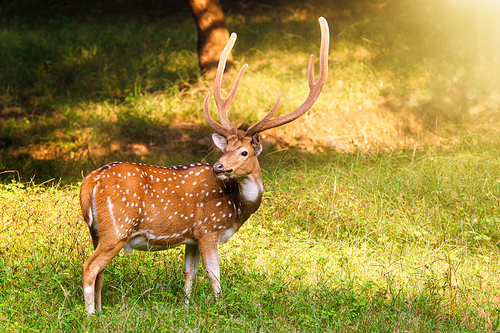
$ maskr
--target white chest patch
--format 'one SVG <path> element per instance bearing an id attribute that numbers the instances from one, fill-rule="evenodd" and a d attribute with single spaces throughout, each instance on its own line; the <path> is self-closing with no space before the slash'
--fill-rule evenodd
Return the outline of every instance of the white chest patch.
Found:
<path id="1" fill-rule="evenodd" d="M 263 191 L 263 186 L 262 181 L 258 180 L 256 181 L 251 175 L 247 177 L 240 180 L 240 192 L 241 194 L 247 201 L 252 202 L 256 201 L 262 193 Z"/>

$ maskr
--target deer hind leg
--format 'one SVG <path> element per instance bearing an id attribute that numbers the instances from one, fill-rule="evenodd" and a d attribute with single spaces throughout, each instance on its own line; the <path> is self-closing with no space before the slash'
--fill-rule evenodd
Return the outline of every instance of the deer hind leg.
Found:
<path id="1" fill-rule="evenodd" d="M 95 282 L 94 290 L 95 300 L 96 307 L 98 312 L 102 311 L 101 294 L 104 276 L 104 272 L 102 269 L 98 274 L 96 279 Z M 90 232 L 92 239 L 94 250 L 96 250 L 98 246 L 99 242 L 99 236 L 96 225 L 92 224 L 90 227 Z M 97 219 L 96 216 L 95 219 Z"/>
<path id="2" fill-rule="evenodd" d="M 219 296 L 221 291 L 220 282 L 220 271 L 218 251 L 218 242 L 200 242 L 200 248 L 202 259 L 210 281 L 216 300 Z"/>
<path id="3" fill-rule="evenodd" d="M 103 270 L 108 263 L 116 256 L 126 243 L 126 240 L 120 240 L 111 245 L 104 245 L 101 241 L 95 251 L 85 263 L 82 268 L 83 274 L 83 284 L 84 292 L 85 308 L 88 314 L 91 314 L 95 312 L 94 300 L 97 301 L 97 307 L 99 312 L 101 309 L 101 291 L 103 280 Z"/>
<path id="4" fill-rule="evenodd" d="M 185 304 L 187 307 L 189 304 L 189 299 L 191 296 L 191 291 L 193 283 L 194 278 L 196 277 L 199 265 L 200 253 L 198 244 L 186 244 L 185 253 L 185 291 L 186 295 Z"/>
<path id="5" fill-rule="evenodd" d="M 98 313 L 102 311 L 101 294 L 104 276 L 104 272 L 102 269 L 98 274 L 96 278 L 94 289 L 95 295 L 95 302 Z"/>

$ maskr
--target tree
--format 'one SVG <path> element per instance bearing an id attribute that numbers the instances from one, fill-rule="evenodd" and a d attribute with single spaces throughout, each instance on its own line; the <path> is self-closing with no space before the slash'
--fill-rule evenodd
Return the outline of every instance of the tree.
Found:
<path id="1" fill-rule="evenodd" d="M 229 33 L 225 21 L 225 17 L 219 0 L 189 0 L 190 7 L 197 26 L 198 38 L 197 48 L 199 60 L 199 65 L 202 71 L 207 75 L 213 75 L 218 63 L 220 55 L 229 38 Z M 228 56 L 228 68 L 232 63 L 232 55 Z"/>

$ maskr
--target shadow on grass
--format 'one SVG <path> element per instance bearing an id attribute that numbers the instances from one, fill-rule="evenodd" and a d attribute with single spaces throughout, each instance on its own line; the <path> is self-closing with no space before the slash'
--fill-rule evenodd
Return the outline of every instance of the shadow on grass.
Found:
<path id="1" fill-rule="evenodd" d="M 3 115 L 15 114 L 22 116 L 41 114 L 56 109 L 60 105 L 79 101 L 94 102 L 120 102 L 143 92 L 161 91 L 170 88 L 178 82 L 196 78 L 198 71 L 195 51 L 196 33 L 194 25 L 188 17 L 179 22 L 173 23 L 160 22 L 144 24 L 138 20 L 117 20 L 102 22 L 79 23 L 70 20 L 38 27 L 12 25 L 7 27 L 2 27 L 3 32 L 0 38 L 0 104 Z"/>
<path id="2" fill-rule="evenodd" d="M 211 130 L 185 118 L 200 118 L 203 90 L 186 102 L 182 100 L 182 89 L 199 79 L 196 50 L 196 30 L 191 18 L 181 15 L 174 21 L 143 22 L 139 19 L 126 20 L 114 17 L 105 22 L 90 20 L 83 23 L 67 17 L 38 24 L 3 24 L 0 36 L 0 172 L 15 170 L 24 182 L 36 175 L 35 182 L 64 178 L 65 183 L 80 180 L 82 171 L 86 173 L 104 163 L 119 159 L 159 164 L 191 163 L 205 157 L 209 146 L 205 139 Z M 260 30 L 245 42 L 244 48 L 253 48 L 263 42 L 255 37 Z M 170 97 L 181 110 L 162 110 Z M 285 30 L 298 30 L 294 22 L 287 22 Z M 12 174 L 8 172 L 0 174 L 0 179 L 7 181 Z M 317 30 L 317 23 L 313 21 L 309 30 Z M 144 93 L 151 97 L 146 102 L 142 97 Z M 162 115 L 151 116 L 159 108 Z M 269 28 L 270 22 L 263 24 Z"/>
<path id="3" fill-rule="evenodd" d="M 196 29 L 187 11 L 165 20 L 152 21 L 141 16 L 152 8 L 142 7 L 134 17 L 132 7 L 140 5 L 133 1 L 123 1 L 123 6 L 129 6 L 128 17 L 117 15 L 100 15 L 98 11 L 113 12 L 113 7 L 96 1 L 87 1 L 81 6 L 90 8 L 84 19 L 69 13 L 79 5 L 39 9 L 41 16 L 47 17 L 46 11 L 56 10 L 55 18 L 29 24 L 11 20 L 2 22 L 0 40 L 0 171 L 18 170 L 24 179 L 30 179 L 35 173 L 40 181 L 64 176 L 72 182 L 88 171 L 114 159 L 121 159 L 158 164 L 186 163 L 199 160 L 207 152 L 207 146 L 197 144 L 211 131 L 191 121 L 201 119 L 202 92 L 192 88 L 192 83 L 199 80 L 196 50 Z M 414 12 L 393 7 L 374 5 L 369 1 L 354 1 L 350 8 L 345 1 L 336 1 L 334 6 L 320 6 L 318 2 L 304 9 L 265 7 L 255 10 L 256 16 L 238 10 L 229 18 L 241 37 L 235 51 L 244 49 L 249 57 L 260 52 L 285 50 L 289 52 L 310 53 L 313 42 L 309 35 L 317 37 L 318 29 L 315 17 L 321 13 L 331 20 L 333 66 L 340 71 L 349 70 L 350 63 L 362 68 L 360 72 L 372 88 L 367 88 L 340 75 L 338 83 L 339 92 L 350 96 L 354 92 L 373 89 L 377 99 L 414 88 L 395 84 L 423 73 L 417 70 L 424 56 L 429 56 L 435 48 L 426 44 L 439 44 L 441 39 L 427 43 L 420 21 L 408 18 Z M 430 129 L 443 116 L 430 101 L 413 113 Z M 366 72 L 379 73 L 384 80 L 384 71 L 400 73 L 396 81 L 389 76 L 385 80 L 394 82 L 385 87 Z M 405 96 L 397 96 L 397 104 L 384 104 L 396 114 Z M 163 102 L 140 101 L 143 94 L 163 98 Z M 169 98 L 182 110 L 161 109 Z M 16 6 L 34 9 L 27 0 L 16 2 Z M 418 17 L 427 17 L 428 8 L 414 5 L 420 10 Z M 259 66 L 265 70 L 273 65 L 262 58 Z M 387 29 L 389 17 L 394 18 L 397 28 Z M 396 42 L 386 42 L 384 38 L 394 35 L 397 30 Z M 185 89 L 194 94 L 185 102 Z M 357 103 L 345 100 L 346 105 L 354 107 Z M 159 109 L 164 115 L 149 115 Z M 457 118 L 452 113 L 448 118 L 453 121 Z M 362 92 L 357 98 L 364 99 Z"/>
<path id="4" fill-rule="evenodd" d="M 0 152 L 0 182 L 9 182 L 13 179 L 23 182 L 33 180 L 35 184 L 48 181 L 61 182 L 68 185 L 79 182 L 91 171 L 107 163 L 115 161 L 125 161 L 167 166 L 199 162 L 214 162 L 217 158 L 207 143 L 211 132 L 210 128 L 197 126 L 171 126 L 167 128 L 160 127 L 156 129 L 160 134 L 138 139 L 127 135 L 109 139 L 99 144 L 87 144 L 74 150 L 70 148 L 71 143 L 66 143 L 67 149 L 63 145 L 46 149 L 37 149 L 33 152 L 27 147 L 15 150 L 8 147 Z M 111 124 L 122 131 L 129 133 L 132 128 L 142 123 L 135 118 L 130 125 L 127 120 Z M 78 145 L 78 142 L 72 144 Z"/>
<path id="5" fill-rule="evenodd" d="M 62 106 L 73 103 L 119 103 L 143 93 L 166 91 L 176 86 L 182 88 L 185 83 L 190 84 L 198 78 L 199 72 L 196 51 L 196 27 L 190 15 L 185 11 L 176 12 L 176 16 L 170 16 L 165 20 L 153 20 L 130 13 L 128 17 L 123 17 L 107 14 L 96 15 L 91 19 L 79 21 L 76 14 L 72 15 L 65 13 L 73 7 L 69 4 L 61 10 L 53 8 L 55 19 L 35 20 L 12 19 L 0 26 L 0 99 L 1 119 L 13 115 L 28 117 L 57 110 Z M 235 21 L 238 32 L 243 35 L 236 48 L 263 50 L 291 42 L 295 48 L 299 47 L 297 41 L 306 32 L 317 30 L 317 22 L 310 20 L 304 21 L 300 27 L 293 21 L 281 23 L 276 28 L 276 22 L 267 19 L 261 23 L 246 24 Z M 304 53 L 310 52 L 310 43 L 300 43 Z M 283 39 L 283 31 L 288 31 L 288 37 Z M 42 14 L 47 8 L 41 8 Z M 91 0 L 87 5 L 93 5 Z"/>

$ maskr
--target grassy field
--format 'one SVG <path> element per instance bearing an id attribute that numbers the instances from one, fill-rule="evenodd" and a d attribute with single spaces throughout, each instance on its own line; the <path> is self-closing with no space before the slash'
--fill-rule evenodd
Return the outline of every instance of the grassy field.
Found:
<path id="1" fill-rule="evenodd" d="M 327 6 L 318 1 L 228 10 L 228 28 L 239 33 L 234 53 L 237 68 L 246 62 L 250 66 L 229 113 L 236 123 L 245 126 L 261 117 L 283 91 L 282 114 L 299 105 L 307 94 L 305 70 L 309 53 L 318 54 L 319 40 L 318 15 L 325 15 L 331 26 L 330 77 L 313 111 L 290 125 L 266 133 L 262 158 L 265 194 L 261 208 L 228 243 L 220 247 L 223 298 L 215 303 L 205 271 L 201 270 L 194 287 L 192 305 L 184 308 L 183 281 L 183 247 L 158 253 L 122 253 L 106 268 L 103 295 L 104 312 L 88 318 L 84 312 L 81 267 L 93 249 L 78 206 L 79 181 L 91 170 L 115 159 L 166 165 L 203 161 L 214 162 L 218 156 L 205 141 L 210 133 L 201 113 L 202 100 L 212 83 L 197 72 L 196 30 L 190 17 L 180 14 L 166 19 L 102 14 L 101 18 L 68 15 L 75 7 L 49 20 L 42 11 L 35 21 L 10 18 L 7 3 L 0 22 L 0 326 L 7 331 L 129 331 L 400 332 L 492 332 L 500 329 L 500 204 L 499 69 L 490 55 L 496 53 L 495 35 L 475 35 L 487 28 L 492 9 L 454 1 L 431 2 L 423 1 L 368 1 L 340 2 Z M 229 72 L 226 91 L 236 73 Z"/>
<path id="2" fill-rule="evenodd" d="M 466 143 L 452 151 L 402 151 L 376 156 L 360 153 L 349 155 L 291 156 L 289 151 L 265 156 L 265 198 L 261 208 L 230 241 L 220 249 L 224 298 L 215 304 L 206 274 L 202 271 L 195 285 L 193 302 L 188 310 L 183 307 L 183 256 L 181 247 L 159 253 L 134 252 L 130 255 L 120 254 L 106 269 L 103 313 L 87 318 L 84 311 L 81 282 L 81 265 L 92 251 L 89 237 L 78 210 L 78 187 L 13 183 L 0 186 L 1 210 L 0 321 L 8 330 L 63 331 L 252 331 L 481 332 L 490 332 L 498 329 L 500 274 L 498 243 L 500 239 L 500 174 L 497 136 L 495 142 Z"/>

